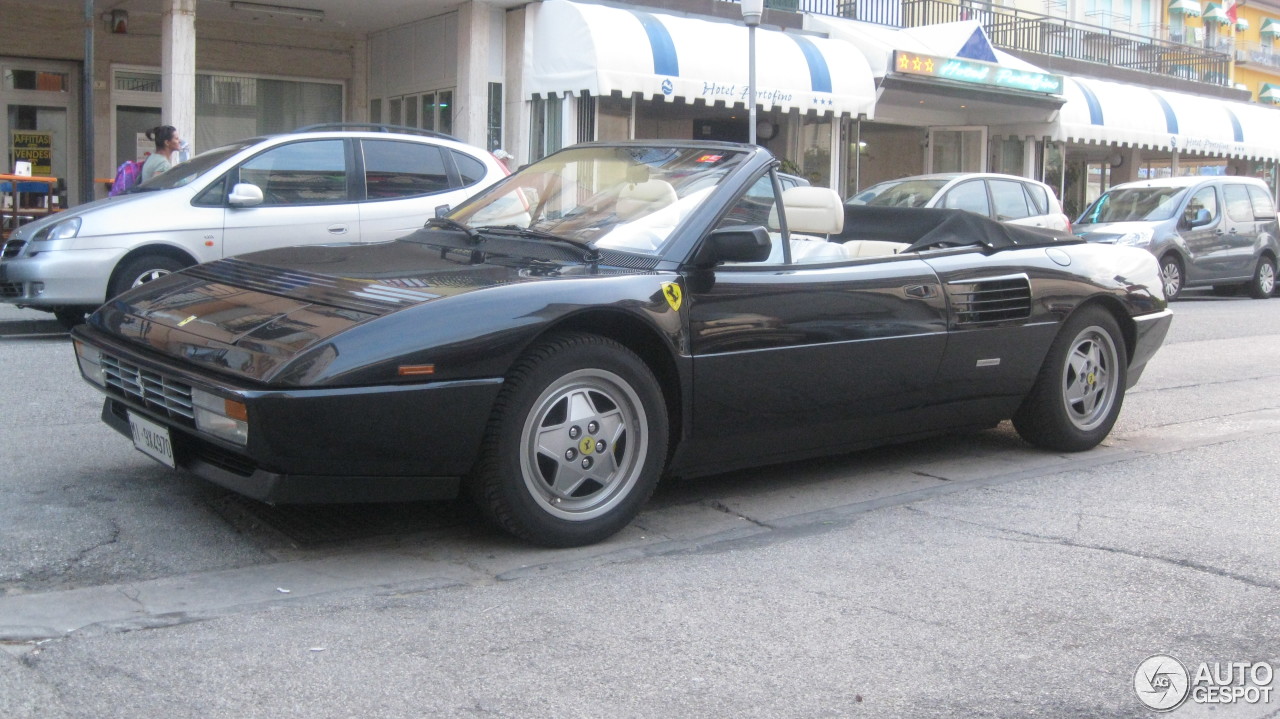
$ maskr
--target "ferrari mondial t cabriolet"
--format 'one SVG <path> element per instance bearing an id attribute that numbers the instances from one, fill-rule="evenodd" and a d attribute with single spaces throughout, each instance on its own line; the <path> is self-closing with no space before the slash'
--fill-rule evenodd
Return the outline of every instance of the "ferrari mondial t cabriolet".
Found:
<path id="1" fill-rule="evenodd" d="M 1143 249 L 1096 244 L 996 222 L 959 210 L 845 206 L 830 188 L 781 186 L 776 158 L 762 148 L 728 143 L 636 141 L 577 145 L 538 161 L 398 241 L 275 249 L 200 265 L 146 283 L 110 300 L 72 333 L 81 373 L 107 396 L 101 418 L 151 457 L 267 503 L 397 501 L 447 497 L 465 489 L 497 525 L 531 542 L 567 547 L 598 541 L 622 529 L 639 511 L 661 477 L 683 477 L 852 450 L 944 432 L 989 428 L 1008 418 L 1026 442 L 1056 451 L 1086 450 L 1109 434 L 1129 388 L 1162 342 L 1171 321 L 1155 259 Z M 304 196 L 316 172 L 278 178 Z"/>

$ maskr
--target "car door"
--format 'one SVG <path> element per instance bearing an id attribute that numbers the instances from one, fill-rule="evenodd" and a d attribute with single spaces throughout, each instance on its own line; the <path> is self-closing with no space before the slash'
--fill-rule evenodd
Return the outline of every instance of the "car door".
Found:
<path id="1" fill-rule="evenodd" d="M 360 143 L 365 197 L 359 206 L 360 225 L 363 240 L 367 242 L 385 241 L 405 236 L 422 227 L 427 219 L 435 216 L 438 208 L 449 208 L 467 195 L 456 190 L 461 184 L 451 150 L 430 143 L 398 140 L 364 139 Z"/>
<path id="2" fill-rule="evenodd" d="M 1239 182 L 1224 182 L 1222 186 L 1225 221 L 1225 247 L 1223 251 L 1222 268 L 1224 273 L 1233 277 L 1246 277 L 1252 275 L 1255 264 L 1255 248 L 1261 223 L 1254 215 L 1252 202 L 1247 185 Z"/>
<path id="3" fill-rule="evenodd" d="M 988 217 L 992 217 L 992 212 L 986 184 L 982 179 L 972 179 L 958 183 L 943 194 L 932 206 L 950 209 L 956 209 L 967 210 Z"/>
<path id="4" fill-rule="evenodd" d="M 774 252 L 766 262 L 718 265 L 714 270 L 691 272 L 687 277 L 689 337 L 693 371 L 693 412 L 692 443 L 714 455 L 762 458 L 810 454 L 814 444 L 846 446 L 870 437 L 910 431 L 910 410 L 925 402 L 925 390 L 932 383 L 945 342 L 945 306 L 935 274 L 915 254 L 815 262 L 810 264 L 785 263 L 782 252 Z M 723 223 L 735 224 L 777 205 L 771 184 L 759 182 L 725 216 Z M 771 233 L 775 244 L 783 242 L 780 231 Z"/>
<path id="5" fill-rule="evenodd" d="M 1211 183 L 1200 187 L 1190 193 L 1179 221 L 1180 235 L 1189 258 L 1187 277 L 1188 282 L 1204 282 L 1231 277 L 1225 269 L 1224 259 L 1227 247 L 1219 195 L 1216 187 Z M 1206 213 L 1207 220 L 1203 225 L 1193 226 L 1202 210 Z"/>
<path id="6" fill-rule="evenodd" d="M 348 169 L 351 165 L 347 143 L 339 138 L 292 141 L 270 148 L 244 162 L 229 175 L 228 182 L 253 184 L 262 190 L 263 202 L 252 206 L 228 206 L 224 215 L 225 256 L 290 245 L 360 241 L 359 210 L 351 194 Z"/>

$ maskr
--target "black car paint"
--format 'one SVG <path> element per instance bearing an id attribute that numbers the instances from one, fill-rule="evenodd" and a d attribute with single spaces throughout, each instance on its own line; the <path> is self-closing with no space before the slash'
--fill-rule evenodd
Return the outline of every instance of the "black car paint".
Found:
<path id="1" fill-rule="evenodd" d="M 1130 341 L 1132 382 L 1164 332 L 1153 329 L 1141 354 L 1132 357 L 1140 332 L 1130 316 L 1164 309 L 1156 276 L 1126 275 L 1104 248 L 1082 244 L 1002 250 L 977 247 L 932 250 L 898 257 L 760 269 L 687 267 L 684 262 L 723 213 L 729 199 L 716 199 L 686 220 L 679 238 L 650 270 L 560 260 L 462 256 L 427 235 L 382 246 L 279 249 L 174 275 L 112 300 L 75 337 L 192 384 L 244 400 L 254 432 L 244 449 L 198 434 L 131 400 L 108 397 L 103 419 L 128 435 L 124 406 L 173 427 L 179 465 L 250 496 L 273 502 L 432 498 L 452 493 L 480 451 L 486 417 L 507 370 L 528 346 L 552 331 L 571 329 L 609 336 L 642 355 L 663 384 L 675 434 L 668 474 L 689 476 L 766 462 L 815 456 L 960 428 L 988 426 L 1009 416 L 1029 389 L 1059 324 L 1084 302 L 1099 302 L 1115 314 Z M 951 292 L 958 284 L 1023 275 L 1034 299 L 1025 318 L 958 329 Z M 297 284 L 261 292 L 219 282 L 217 273 L 234 262 L 258 265 Z M 383 305 L 354 297 L 360 284 L 376 281 L 417 287 L 422 296 Z M 718 188 L 712 197 L 736 198 L 773 160 L 758 150 L 746 166 Z M 403 365 L 433 365 L 429 381 L 397 374 Z M 677 312 L 664 294 L 664 283 L 678 283 L 685 297 Z M 387 271 L 386 255 L 395 255 L 410 270 Z M 999 371 L 983 372 L 977 360 L 1000 359 Z M 361 278 L 358 283 L 313 281 L 314 277 Z"/>

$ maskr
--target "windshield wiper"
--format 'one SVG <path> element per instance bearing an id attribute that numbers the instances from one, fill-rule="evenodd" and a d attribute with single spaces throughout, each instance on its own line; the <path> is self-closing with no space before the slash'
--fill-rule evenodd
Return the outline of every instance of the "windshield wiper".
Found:
<path id="1" fill-rule="evenodd" d="M 588 243 L 542 230 L 514 225 L 503 225 L 499 226 L 485 226 L 478 228 L 481 232 L 507 236 L 515 236 L 521 238 L 543 240 L 569 246 L 582 252 L 586 260 L 590 262 L 597 262 L 600 258 L 599 252 Z"/>
<path id="2" fill-rule="evenodd" d="M 479 243 L 482 239 L 480 235 L 476 230 L 465 224 L 453 219 L 445 217 L 433 217 L 428 219 L 424 226 L 427 228 L 438 228 L 455 230 L 464 233 L 473 244 Z"/>

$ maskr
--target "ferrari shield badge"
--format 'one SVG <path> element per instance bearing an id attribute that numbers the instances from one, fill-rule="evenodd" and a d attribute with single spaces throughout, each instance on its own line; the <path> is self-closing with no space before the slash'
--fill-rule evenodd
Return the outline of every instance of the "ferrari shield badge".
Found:
<path id="1" fill-rule="evenodd" d="M 668 304 L 673 311 L 678 311 L 682 303 L 682 292 L 679 284 L 672 282 L 664 282 L 662 285 L 662 292 Z"/>

